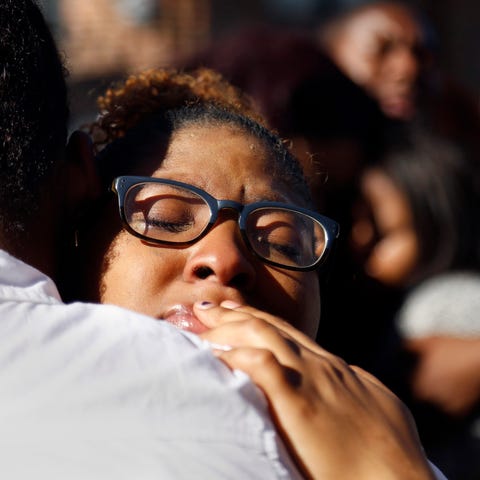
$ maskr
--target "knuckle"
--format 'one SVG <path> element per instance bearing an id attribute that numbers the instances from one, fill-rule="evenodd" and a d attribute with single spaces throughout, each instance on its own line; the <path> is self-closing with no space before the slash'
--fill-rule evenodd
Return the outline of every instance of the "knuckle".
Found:
<path id="1" fill-rule="evenodd" d="M 260 319 L 256 317 L 252 317 L 246 321 L 246 326 L 254 337 L 263 337 L 270 332 L 271 332 L 272 328 L 265 320 Z"/>
<path id="2" fill-rule="evenodd" d="M 260 368 L 270 368 L 277 365 L 278 363 L 276 358 L 272 352 L 266 349 L 255 349 L 250 352 L 250 358 L 253 364 L 254 364 Z"/>

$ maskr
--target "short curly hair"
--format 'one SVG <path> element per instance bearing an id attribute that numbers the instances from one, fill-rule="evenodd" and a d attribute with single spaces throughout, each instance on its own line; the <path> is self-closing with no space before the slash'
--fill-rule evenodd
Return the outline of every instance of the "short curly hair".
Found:
<path id="1" fill-rule="evenodd" d="M 181 72 L 174 69 L 150 69 L 137 74 L 132 74 L 123 82 L 115 84 L 96 100 L 100 111 L 99 118 L 88 127 L 95 146 L 98 151 L 116 139 L 125 136 L 126 132 L 154 115 L 158 115 L 185 106 L 202 103 L 214 104 L 251 118 L 260 123 L 265 123 L 248 96 L 225 80 L 219 73 L 207 68 L 201 68 L 186 72 Z"/>

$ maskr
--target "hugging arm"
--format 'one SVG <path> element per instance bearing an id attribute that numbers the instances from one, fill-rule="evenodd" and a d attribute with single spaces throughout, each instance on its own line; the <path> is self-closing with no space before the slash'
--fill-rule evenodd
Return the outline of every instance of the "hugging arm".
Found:
<path id="1" fill-rule="evenodd" d="M 434 474 L 422 450 L 413 420 L 409 412 L 400 400 L 375 378 L 361 369 L 347 365 L 344 361 L 324 350 L 309 338 L 278 318 L 250 307 L 235 305 L 226 301 L 220 306 L 196 305 L 196 313 L 202 322 L 214 328 L 202 334 L 203 338 L 217 344 L 231 345 L 232 350 L 218 351 L 217 355 L 231 368 L 245 371 L 266 395 L 272 415 L 279 431 L 302 471 L 309 478 L 334 479 L 351 478 L 353 471 L 356 479 L 435 479 Z"/>

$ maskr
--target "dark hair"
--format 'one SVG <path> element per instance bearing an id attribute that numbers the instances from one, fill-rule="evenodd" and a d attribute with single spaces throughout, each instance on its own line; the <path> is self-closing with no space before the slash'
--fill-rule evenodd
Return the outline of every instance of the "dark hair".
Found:
<path id="1" fill-rule="evenodd" d="M 36 214 L 39 202 L 41 186 L 54 167 L 60 152 L 66 143 L 68 110 L 66 97 L 65 72 L 50 32 L 37 5 L 32 0 L 0 0 L 0 7 L 0 187 L 0 230 L 13 242 L 26 227 L 26 223 Z"/>
<path id="2" fill-rule="evenodd" d="M 414 223 L 420 242 L 420 260 L 417 270 L 416 279 L 420 280 L 430 275 L 453 269 L 480 269 L 480 210 L 479 169 L 475 158 L 471 158 L 468 151 L 453 143 L 416 129 L 407 131 L 408 140 L 400 146 L 396 146 L 385 156 L 382 167 L 402 191 L 406 194 L 412 210 Z"/>

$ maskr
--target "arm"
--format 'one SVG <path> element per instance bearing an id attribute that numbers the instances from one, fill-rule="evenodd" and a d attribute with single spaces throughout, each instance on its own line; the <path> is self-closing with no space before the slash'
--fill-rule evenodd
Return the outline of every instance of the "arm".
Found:
<path id="1" fill-rule="evenodd" d="M 308 478 L 335 479 L 350 478 L 354 471 L 356 479 L 431 479 L 435 477 L 423 453 L 412 418 L 400 400 L 376 379 L 361 369 L 349 366 L 339 358 L 328 353 L 311 340 L 280 319 L 252 308 L 225 303 L 208 309 L 196 308 L 196 313 L 203 322 L 213 328 L 202 336 L 213 343 L 232 345 L 232 350 L 218 352 L 218 356 L 232 368 L 244 370 L 265 393 L 276 424 L 300 467 Z"/>
<path id="2" fill-rule="evenodd" d="M 459 338 L 451 336 L 431 337 L 405 340 L 407 350 L 415 354 L 417 361 L 412 378 L 412 389 L 415 396 L 418 400 L 429 402 L 435 405 L 448 414 L 457 417 L 468 415 L 480 401 L 480 338 Z"/>

